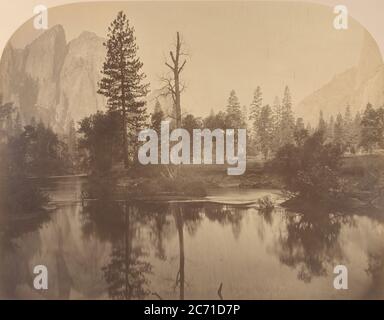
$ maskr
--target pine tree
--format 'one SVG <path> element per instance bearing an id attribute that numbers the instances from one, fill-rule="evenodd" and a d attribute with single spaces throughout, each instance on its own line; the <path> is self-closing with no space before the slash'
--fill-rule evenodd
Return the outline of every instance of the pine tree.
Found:
<path id="1" fill-rule="evenodd" d="M 272 110 L 273 111 L 275 124 L 276 125 L 280 124 L 282 116 L 282 112 L 280 100 L 278 96 L 277 95 L 274 99 Z"/>
<path id="2" fill-rule="evenodd" d="M 255 90 L 253 95 L 253 99 L 250 105 L 250 110 L 249 119 L 251 127 L 250 134 L 251 145 L 253 146 L 256 153 L 261 150 L 260 149 L 260 143 L 258 135 L 258 127 L 259 119 L 262 107 L 262 94 L 260 86 L 257 86 L 256 90 Z"/>
<path id="3" fill-rule="evenodd" d="M 269 154 L 272 148 L 273 128 L 273 115 L 272 110 L 269 105 L 265 105 L 261 110 L 258 117 L 257 130 L 257 134 L 259 141 L 259 148 L 264 157 L 264 159 L 268 159 Z"/>
<path id="4" fill-rule="evenodd" d="M 282 117 L 280 127 L 281 127 L 280 132 L 281 137 L 280 138 L 280 146 L 284 146 L 284 145 L 293 143 L 294 139 L 294 118 L 292 110 L 292 102 L 289 88 L 286 85 L 282 102 Z"/>
<path id="5" fill-rule="evenodd" d="M 308 132 L 305 128 L 303 118 L 297 118 L 295 126 L 294 135 L 296 145 L 300 147 L 303 145 L 308 136 Z"/>
<path id="6" fill-rule="evenodd" d="M 315 132 L 314 131 L 310 122 L 308 122 L 306 126 L 306 130 L 308 131 L 309 135 L 311 135 Z"/>
<path id="7" fill-rule="evenodd" d="M 217 129 L 215 127 L 215 114 L 213 109 L 211 109 L 209 116 L 205 118 L 203 122 L 204 122 L 204 127 L 211 130 Z"/>
<path id="8" fill-rule="evenodd" d="M 347 148 L 350 150 L 353 144 L 353 120 L 351 112 L 350 107 L 351 106 L 347 105 L 344 116 L 343 126 L 344 142 Z"/>
<path id="9" fill-rule="evenodd" d="M 226 119 L 227 127 L 230 128 L 235 129 L 240 128 L 243 126 L 242 119 L 241 108 L 240 103 L 235 91 L 233 90 L 232 90 L 228 99 L 228 103 L 226 109 Z"/>
<path id="10" fill-rule="evenodd" d="M 256 90 L 254 92 L 253 100 L 250 106 L 250 113 L 249 120 L 253 121 L 251 122 L 253 123 L 257 122 L 259 116 L 261 111 L 262 105 L 262 94 L 260 86 L 257 86 Z"/>
<path id="11" fill-rule="evenodd" d="M 22 129 L 22 124 L 21 117 L 19 112 L 17 112 L 15 120 L 14 129 L 14 133 L 16 137 L 20 136 L 22 132 L 23 128 Z"/>
<path id="12" fill-rule="evenodd" d="M 134 33 L 134 28 L 130 26 L 129 22 L 125 14 L 121 10 L 108 29 L 107 41 L 104 44 L 107 49 L 106 58 L 102 70 L 103 77 L 99 84 L 99 93 L 103 95 L 107 98 L 107 105 L 110 111 L 118 111 L 121 113 L 123 146 L 123 154 L 125 168 L 129 166 L 128 147 L 128 132 L 131 136 L 131 145 L 135 150 L 137 142 L 136 136 L 138 131 L 142 128 L 146 119 L 146 111 L 144 98 L 148 92 L 148 84 L 142 84 L 146 76 L 141 71 L 143 64 L 137 56 L 138 49 Z"/>
<path id="13" fill-rule="evenodd" d="M 151 117 L 151 128 L 155 130 L 158 134 L 160 134 L 161 128 L 161 121 L 165 120 L 164 119 L 164 113 L 162 110 L 160 102 L 157 99 L 154 109 L 154 111 Z"/>
<path id="14" fill-rule="evenodd" d="M 76 156 L 77 150 L 77 140 L 76 133 L 75 124 L 74 120 L 71 120 L 68 125 L 68 150 L 69 154 L 72 158 L 73 160 Z"/>
<path id="15" fill-rule="evenodd" d="M 323 112 L 324 111 L 320 110 L 319 119 L 318 127 L 318 131 L 320 131 L 324 133 L 325 134 L 327 129 L 327 125 L 324 119 Z"/>
<path id="16" fill-rule="evenodd" d="M 360 112 L 357 112 L 354 119 L 353 123 L 352 138 L 353 152 L 356 152 L 359 146 L 361 139 L 361 122 L 362 120 Z"/>
<path id="17" fill-rule="evenodd" d="M 280 147 L 281 133 L 281 129 L 282 111 L 281 104 L 279 99 L 280 98 L 276 96 L 272 107 L 273 117 L 273 140 L 272 147 L 274 152 L 276 152 Z"/>
<path id="18" fill-rule="evenodd" d="M 329 122 L 329 126 L 328 124 L 326 134 L 326 139 L 329 141 L 333 141 L 334 139 L 334 128 L 335 122 L 333 114 L 330 118 Z"/>
<path id="19" fill-rule="evenodd" d="M 246 106 L 244 105 L 242 108 L 241 113 L 241 117 L 242 127 L 245 128 L 247 127 L 248 114 L 248 110 Z"/>
<path id="20" fill-rule="evenodd" d="M 295 130 L 305 130 L 305 128 L 303 118 L 297 118 L 295 126 Z"/>
<path id="21" fill-rule="evenodd" d="M 344 123 L 342 115 L 339 113 L 336 118 L 336 119 L 334 127 L 334 142 L 340 144 L 344 145 Z"/>
<path id="22" fill-rule="evenodd" d="M 375 148 L 384 146 L 384 109 L 383 107 L 375 109 L 371 104 L 368 104 L 363 114 L 361 122 L 361 144 L 365 149 L 367 151 L 371 152 Z"/>

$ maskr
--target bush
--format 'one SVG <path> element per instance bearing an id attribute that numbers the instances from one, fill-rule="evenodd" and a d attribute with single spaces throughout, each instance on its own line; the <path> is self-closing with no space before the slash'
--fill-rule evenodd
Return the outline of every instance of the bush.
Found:
<path id="1" fill-rule="evenodd" d="M 268 212 L 274 209 L 274 204 L 270 197 L 268 196 L 264 196 L 264 197 L 257 200 L 257 202 L 259 210 L 262 210 Z"/>
<path id="2" fill-rule="evenodd" d="M 339 179 L 342 155 L 342 148 L 337 144 L 330 143 L 324 144 L 324 137 L 322 132 L 317 132 L 307 138 L 302 146 L 286 145 L 278 151 L 273 162 L 273 167 L 282 175 L 285 186 L 288 191 L 307 199 L 320 200 L 328 199 L 340 193 L 340 179 Z"/>
<path id="3" fill-rule="evenodd" d="M 40 191 L 38 187 L 30 180 L 19 176 L 13 176 L 11 177 L 2 177 L 0 184 L 0 210 L 6 214 L 10 215 L 17 214 L 32 214 L 42 210 L 43 205 L 47 203 L 48 199 L 47 195 Z"/>

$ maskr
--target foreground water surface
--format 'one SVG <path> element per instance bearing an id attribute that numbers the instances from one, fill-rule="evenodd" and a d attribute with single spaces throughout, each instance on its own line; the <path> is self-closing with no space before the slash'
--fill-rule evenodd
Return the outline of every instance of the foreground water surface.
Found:
<path id="1" fill-rule="evenodd" d="M 278 299 L 384 299 L 384 219 L 364 213 L 357 215 L 346 215 L 341 213 L 323 214 L 310 212 L 303 214 L 288 211 L 278 206 L 272 211 L 258 210 L 255 204 L 258 198 L 268 195 L 278 203 L 282 198 L 278 191 L 270 190 L 246 190 L 236 189 L 212 190 L 205 202 L 133 203 L 102 200 L 81 202 L 81 193 L 88 179 L 72 177 L 49 179 L 40 183 L 50 195 L 52 210 L 44 217 L 15 221 L 1 228 L 0 249 L 0 298 L 65 299 Z M 49 289 L 41 293 L 33 289 L 33 268 L 37 265 L 46 265 L 49 271 Z M 341 264 L 348 267 L 348 290 L 335 290 L 333 286 L 333 268 Z"/>

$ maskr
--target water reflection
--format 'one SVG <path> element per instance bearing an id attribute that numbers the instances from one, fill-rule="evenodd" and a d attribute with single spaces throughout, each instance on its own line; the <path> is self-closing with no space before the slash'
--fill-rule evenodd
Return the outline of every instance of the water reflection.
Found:
<path id="1" fill-rule="evenodd" d="M 49 221 L 49 213 L 45 210 L 41 209 L 39 211 L 24 215 L 21 213 L 14 217 L 0 211 L 0 298 L 16 298 L 15 288 L 15 284 L 23 283 L 28 283 L 30 290 L 32 287 L 32 276 L 30 271 L 27 266 L 28 259 L 38 250 L 39 246 L 38 239 L 33 234 Z M 29 235 L 29 243 L 28 250 L 21 248 L 17 240 L 18 238 Z"/>
<path id="2" fill-rule="evenodd" d="M 350 216 L 346 216 L 330 214 L 323 212 L 317 212 L 314 214 L 293 214 L 285 216 L 285 231 L 279 235 L 276 251 L 279 257 L 280 261 L 288 266 L 298 269 L 298 279 L 306 282 L 310 282 L 312 278 L 327 275 L 327 270 L 331 270 L 334 265 L 345 264 L 343 250 L 339 241 L 339 237 L 342 225 L 352 225 L 354 219 Z"/>
<path id="3" fill-rule="evenodd" d="M 0 272 L 0 298 L 95 299 L 221 299 L 312 298 L 383 298 L 384 288 L 384 225 L 382 221 L 364 216 L 321 213 L 297 214 L 278 208 L 262 211 L 248 206 L 211 203 L 158 203 L 127 201 L 115 201 L 104 192 L 105 197 L 98 200 L 84 201 L 78 200 L 86 182 L 77 183 L 71 190 L 77 190 L 71 201 L 58 201 L 54 212 L 38 223 L 28 220 L 2 225 L 1 233 Z M 32 289 L 33 265 L 46 264 L 49 270 L 49 290 L 41 294 Z M 351 290 L 341 292 L 333 289 L 333 267 L 338 264 L 348 265 Z M 70 198 L 69 182 L 55 184 L 51 182 L 47 189 L 52 188 L 53 194 L 60 195 L 60 189 L 64 189 L 66 199 Z M 255 190 L 254 197 L 266 195 Z"/>

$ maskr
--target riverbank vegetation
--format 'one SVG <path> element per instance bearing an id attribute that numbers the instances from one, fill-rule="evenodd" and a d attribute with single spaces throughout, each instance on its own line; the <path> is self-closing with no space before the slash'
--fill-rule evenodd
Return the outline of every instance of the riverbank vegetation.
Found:
<path id="1" fill-rule="evenodd" d="M 51 172 L 56 172 L 58 164 L 58 159 L 55 152 L 59 142 L 56 135 L 50 130 L 40 124 L 36 127 L 29 125 L 23 129 L 15 127 L 10 127 L 14 130 L 2 130 L 2 138 L 0 143 L 0 220 L 13 215 L 21 215 L 25 213 L 34 214 L 41 210 L 43 205 L 47 202 L 47 196 L 27 177 L 33 174 L 40 174 L 44 171 L 54 170 Z M 14 111 L 12 104 L 0 104 L 0 124 L 12 124 L 11 118 Z M 51 152 L 55 154 L 50 158 L 49 156 Z"/>

